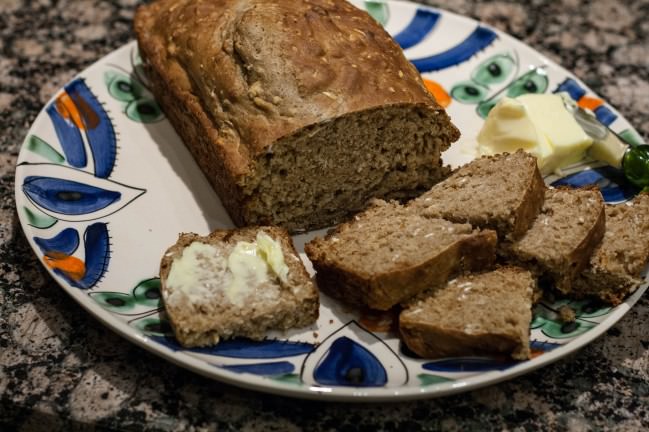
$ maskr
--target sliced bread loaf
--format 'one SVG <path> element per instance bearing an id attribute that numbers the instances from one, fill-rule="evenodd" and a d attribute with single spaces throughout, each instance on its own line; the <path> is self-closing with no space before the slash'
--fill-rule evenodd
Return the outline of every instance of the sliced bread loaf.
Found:
<path id="1" fill-rule="evenodd" d="M 632 200 L 622 204 L 606 206 L 606 230 L 602 241 L 597 248 L 591 258 L 588 266 L 576 281 L 573 291 L 574 296 L 593 296 L 613 305 L 617 305 L 642 282 L 641 273 L 649 261 L 649 194 L 643 193 L 638 195 Z"/>
<path id="2" fill-rule="evenodd" d="M 417 210 L 405 208 L 396 203 L 375 200 L 367 210 L 355 216 L 352 221 L 341 224 L 324 238 L 316 238 L 306 245 L 305 250 L 314 265 L 318 286 L 338 299 L 352 304 L 365 305 L 373 309 L 386 310 L 429 287 L 444 284 L 451 275 L 463 269 L 474 270 L 490 265 L 494 260 L 497 237 L 494 231 L 473 229 L 470 225 L 453 223 L 445 220 L 421 216 Z"/>
<path id="3" fill-rule="evenodd" d="M 218 230 L 205 237 L 194 234 L 181 234 L 177 242 L 167 250 L 162 259 L 160 269 L 161 289 L 166 311 L 177 339 L 183 346 L 190 347 L 217 344 L 220 340 L 240 336 L 261 340 L 268 329 L 285 329 L 305 326 L 316 322 L 319 312 L 318 292 L 298 255 L 286 230 L 273 227 L 250 227 L 237 230 Z"/>
<path id="4" fill-rule="evenodd" d="M 433 185 L 444 173 L 440 153 L 459 137 L 459 131 L 423 84 L 420 75 L 386 31 L 368 13 L 343 0 L 158 0 L 138 7 L 133 24 L 153 94 L 237 225 L 281 225 L 293 230 L 329 226 L 362 209 L 370 197 L 414 196 Z"/>
<path id="5" fill-rule="evenodd" d="M 477 227 L 495 229 L 501 239 L 514 239 L 519 237 L 528 229 L 539 212 L 543 203 L 545 186 L 537 166 L 535 157 L 521 150 L 512 154 L 505 153 L 498 155 L 479 158 L 455 170 L 449 177 L 409 204 L 422 210 L 424 215 L 442 218 L 459 223 L 469 223 Z"/>
<path id="6" fill-rule="evenodd" d="M 561 292 L 565 294 L 570 293 L 573 282 L 586 266 L 595 248 L 602 239 L 605 228 L 605 208 L 601 192 L 596 188 L 558 188 L 546 190 L 544 204 L 539 215 L 534 221 L 530 229 L 519 239 L 512 242 L 505 242 L 500 245 L 499 250 L 509 262 L 530 268 L 535 274 L 552 283 Z"/>
<path id="7" fill-rule="evenodd" d="M 533 291 L 536 285 L 536 280 L 529 271 L 515 267 L 503 267 L 490 272 L 464 275 L 453 280 L 441 288 L 433 290 L 426 296 L 412 303 L 400 313 L 399 329 L 402 340 L 410 350 L 423 357 L 432 358 L 477 355 L 509 355 L 513 358 L 523 360 L 529 358 L 529 327 L 532 316 L 531 312 Z"/>

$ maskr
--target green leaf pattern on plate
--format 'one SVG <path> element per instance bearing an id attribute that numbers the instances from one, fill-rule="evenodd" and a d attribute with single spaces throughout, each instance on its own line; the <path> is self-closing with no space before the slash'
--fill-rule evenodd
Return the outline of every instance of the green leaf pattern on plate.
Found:
<path id="1" fill-rule="evenodd" d="M 588 331 L 598 324 L 587 319 L 605 315 L 611 310 L 611 307 L 600 304 L 592 300 L 578 300 L 560 299 L 551 304 L 543 303 L 536 305 L 533 312 L 533 319 L 530 326 L 531 329 L 540 329 L 544 335 L 556 339 L 564 339 L 573 338 Z M 562 306 L 569 306 L 575 313 L 575 321 L 571 322 L 564 322 L 560 317 L 558 311 Z"/>
<path id="2" fill-rule="evenodd" d="M 388 5 L 380 1 L 365 0 L 365 7 L 368 13 L 378 22 L 385 27 L 389 19 L 390 14 Z"/>
<path id="3" fill-rule="evenodd" d="M 429 374 L 425 373 L 421 373 L 417 375 L 420 382 L 421 386 L 425 386 L 443 383 L 451 381 L 455 381 L 453 379 L 437 375 Z"/>
<path id="4" fill-rule="evenodd" d="M 37 210 L 34 211 L 25 206 L 22 207 L 22 208 L 30 226 L 41 229 L 46 229 L 51 227 L 58 222 L 58 219 L 52 217 L 48 215 Z"/>
<path id="5" fill-rule="evenodd" d="M 25 144 L 27 149 L 31 152 L 37 154 L 54 163 L 61 164 L 65 161 L 65 157 L 44 140 L 34 134 L 30 134 L 27 139 Z"/>
<path id="6" fill-rule="evenodd" d="M 146 335 L 153 336 L 169 336 L 173 335 L 172 329 L 167 319 L 161 316 L 150 316 L 152 317 L 147 317 L 133 321 L 131 325 Z"/>

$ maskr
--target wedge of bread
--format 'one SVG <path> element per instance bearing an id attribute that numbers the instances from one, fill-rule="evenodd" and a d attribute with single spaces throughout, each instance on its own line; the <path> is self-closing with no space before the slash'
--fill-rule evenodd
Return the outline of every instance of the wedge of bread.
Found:
<path id="1" fill-rule="evenodd" d="M 530 229 L 519 239 L 512 242 L 505 242 L 500 245 L 499 252 L 503 254 L 508 262 L 528 268 L 545 281 L 551 282 L 560 293 L 569 294 L 572 289 L 573 282 L 586 266 L 593 252 L 603 237 L 605 228 L 605 207 L 601 193 L 597 188 L 559 188 L 546 190 L 544 204 L 539 215 L 534 221 Z"/>
<path id="2" fill-rule="evenodd" d="M 401 337 L 406 346 L 415 353 L 426 358 L 433 358 L 480 355 L 508 355 L 515 359 L 523 360 L 529 358 L 529 327 L 532 317 L 531 311 L 533 291 L 536 285 L 536 280 L 528 270 L 510 266 L 483 273 L 464 275 L 452 280 L 441 288 L 432 290 L 430 294 L 413 302 L 401 312 L 399 320 L 399 329 Z"/>
<path id="3" fill-rule="evenodd" d="M 386 310 L 431 286 L 444 284 L 450 276 L 461 270 L 478 270 L 494 262 L 497 237 L 495 231 L 474 229 L 468 224 L 457 224 L 445 220 L 421 216 L 417 209 L 401 207 L 398 203 L 375 200 L 369 208 L 356 216 L 349 222 L 340 225 L 324 238 L 316 238 L 306 245 L 305 250 L 314 265 L 318 286 L 336 298 L 348 303 L 367 306 L 373 309 Z"/>
<path id="4" fill-rule="evenodd" d="M 184 347 L 192 347 L 216 344 L 221 340 L 239 336 L 261 340 L 267 330 L 307 326 L 317 320 L 319 312 L 319 299 L 318 292 L 298 255 L 286 230 L 274 227 L 249 227 L 235 230 L 217 230 L 207 236 L 200 236 L 196 234 L 181 234 L 177 242 L 167 250 L 162 259 L 160 269 L 161 289 L 166 311 L 177 339 Z"/>
<path id="5" fill-rule="evenodd" d="M 606 230 L 602 241 L 593 254 L 587 267 L 577 279 L 573 289 L 573 294 L 578 297 L 593 296 L 598 298 L 607 303 L 617 305 L 642 282 L 641 274 L 649 261 L 649 194 L 641 193 L 632 200 L 622 204 L 606 206 Z"/>
<path id="6" fill-rule="evenodd" d="M 469 223 L 475 227 L 495 229 L 500 239 L 517 239 L 528 230 L 540 210 L 543 203 L 545 187 L 534 156 L 520 150 L 512 154 L 505 153 L 498 155 L 479 158 L 455 170 L 448 178 L 434 186 L 430 190 L 411 202 L 409 206 L 418 208 L 427 216 L 437 217 L 460 223 Z"/>

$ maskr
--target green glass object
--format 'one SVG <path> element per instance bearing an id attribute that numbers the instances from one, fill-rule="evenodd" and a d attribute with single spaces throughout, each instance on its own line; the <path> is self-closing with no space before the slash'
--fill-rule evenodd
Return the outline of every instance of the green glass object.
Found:
<path id="1" fill-rule="evenodd" d="M 625 153 L 622 160 L 622 165 L 623 171 L 627 179 L 636 186 L 643 188 L 649 186 L 649 145 L 644 144 L 632 147 L 629 148 Z"/>

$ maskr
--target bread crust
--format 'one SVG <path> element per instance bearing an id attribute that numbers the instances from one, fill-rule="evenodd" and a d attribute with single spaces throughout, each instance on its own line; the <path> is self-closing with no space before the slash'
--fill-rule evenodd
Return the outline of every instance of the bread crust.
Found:
<path id="1" fill-rule="evenodd" d="M 399 330 L 401 338 L 411 351 L 424 358 L 436 358 L 483 355 L 501 355 L 505 353 L 512 354 L 520 344 L 520 337 L 516 334 L 497 334 L 481 333 L 469 335 L 458 330 L 444 327 L 443 323 L 436 325 L 411 321 L 401 315 L 399 323 Z M 523 355 L 514 353 L 512 357 L 520 359 L 527 359 L 530 355 Z"/>
<path id="2" fill-rule="evenodd" d="M 583 240 L 579 244 L 569 256 L 570 265 L 567 271 L 553 273 L 556 284 L 556 288 L 561 292 L 565 294 L 571 294 L 573 283 L 582 271 L 586 268 L 595 249 L 602 241 L 605 231 L 605 208 L 603 205 L 594 225 Z"/>
<path id="3" fill-rule="evenodd" d="M 243 190 L 238 184 L 238 179 L 244 174 L 240 171 L 243 166 L 232 161 L 238 158 L 225 151 L 226 147 L 222 142 L 217 130 L 211 125 L 209 120 L 197 103 L 185 92 L 181 91 L 179 87 L 172 85 L 159 74 L 157 69 L 148 64 L 145 66 L 151 88 L 167 117 L 184 142 L 206 178 L 221 200 L 234 224 L 240 227 L 246 225 L 243 205 L 239 197 L 243 196 Z"/>
<path id="4" fill-rule="evenodd" d="M 546 186 L 534 159 L 533 175 L 530 184 L 526 190 L 522 199 L 521 204 L 516 210 L 514 214 L 514 222 L 511 233 L 507 238 L 515 239 L 519 238 L 528 230 L 539 213 L 543 205 Z"/>

